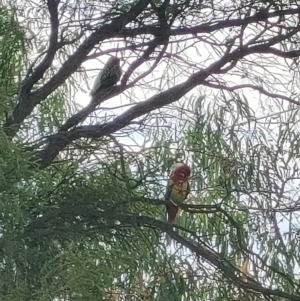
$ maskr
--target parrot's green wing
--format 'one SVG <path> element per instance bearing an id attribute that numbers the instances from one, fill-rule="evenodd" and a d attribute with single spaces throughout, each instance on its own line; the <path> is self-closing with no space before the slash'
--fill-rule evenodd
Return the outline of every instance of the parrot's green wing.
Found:
<path id="1" fill-rule="evenodd" d="M 168 183 L 166 187 L 165 198 L 165 200 L 170 200 L 170 198 L 174 184 L 172 180 L 170 180 L 172 179 L 168 180 Z"/>

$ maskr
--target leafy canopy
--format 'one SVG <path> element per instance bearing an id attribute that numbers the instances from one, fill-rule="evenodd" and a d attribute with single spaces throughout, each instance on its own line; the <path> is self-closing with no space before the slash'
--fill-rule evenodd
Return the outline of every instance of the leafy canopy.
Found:
<path id="1" fill-rule="evenodd" d="M 169 0 L 101 1 L 17 0 L 3 2 L 0 12 L 0 183 L 1 228 L 0 243 L 1 296 L 3 300 L 250 300 L 299 300 L 299 104 L 299 6 L 296 1 L 215 1 Z M 171 165 L 181 160 L 192 168 L 191 193 L 181 210 L 173 228 L 166 224 L 164 192 Z M 88 94 L 96 75 L 111 55 L 120 58 L 123 74 L 117 85 L 97 92 L 91 99 Z M 166 231 L 173 239 L 174 244 L 167 248 L 164 239 Z"/>

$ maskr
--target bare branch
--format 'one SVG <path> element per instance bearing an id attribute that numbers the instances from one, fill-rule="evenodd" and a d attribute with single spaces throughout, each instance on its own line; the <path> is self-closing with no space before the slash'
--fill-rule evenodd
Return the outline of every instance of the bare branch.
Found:
<path id="1" fill-rule="evenodd" d="M 271 45 L 278 43 L 278 39 L 275 40 L 269 41 L 267 45 L 258 45 L 250 47 L 244 47 L 236 49 L 223 57 L 218 61 L 212 64 L 204 70 L 199 71 L 190 76 L 188 80 L 185 82 L 158 94 L 145 101 L 139 103 L 114 119 L 114 120 L 108 123 L 99 125 L 84 126 L 76 128 L 69 132 L 62 132 L 52 136 L 52 138 L 48 146 L 41 153 L 41 163 L 42 167 L 47 167 L 61 150 L 74 140 L 82 138 L 98 138 L 109 135 L 129 125 L 131 121 L 150 112 L 179 100 L 183 96 L 192 89 L 198 85 L 202 84 L 209 75 L 227 72 L 234 67 L 238 60 L 243 57 L 253 53 L 272 53 Z M 231 63 L 225 69 L 221 69 L 229 63 Z M 284 39 L 285 35 L 280 38 Z"/>
<path id="2" fill-rule="evenodd" d="M 142 12 L 148 4 L 150 0 L 141 0 L 129 10 L 130 11 L 116 18 L 109 24 L 100 27 L 83 42 L 73 54 L 65 62 L 56 74 L 42 87 L 38 90 L 31 93 L 26 89 L 27 94 L 21 100 L 13 112 L 12 116 L 7 120 L 3 128 L 6 134 L 10 137 L 12 137 L 16 134 L 25 118 L 30 115 L 35 106 L 45 99 L 61 85 L 62 85 L 69 76 L 76 71 L 81 64 L 86 58 L 95 45 L 101 41 L 117 36 L 122 29 Z"/>
<path id="3" fill-rule="evenodd" d="M 217 89 L 221 89 L 232 92 L 236 90 L 248 88 L 255 90 L 256 90 L 262 94 L 263 94 L 269 97 L 274 98 L 282 99 L 294 104 L 300 106 L 300 102 L 293 99 L 284 95 L 273 93 L 266 91 L 263 87 L 259 87 L 251 84 L 244 84 L 233 86 L 228 87 L 228 86 L 220 84 L 215 84 L 208 81 L 204 81 L 203 84 L 205 86 Z"/>
<path id="4" fill-rule="evenodd" d="M 154 51 L 156 47 L 162 44 L 164 44 L 166 49 L 166 47 L 168 43 L 168 37 L 162 37 L 160 36 L 151 41 L 148 47 L 144 52 L 142 56 L 131 64 L 127 71 L 124 75 L 121 81 L 121 86 L 125 86 L 130 77 L 134 70 L 140 66 L 142 64 L 149 59 L 149 57 Z"/>
<path id="5" fill-rule="evenodd" d="M 170 29 L 168 33 L 169 36 L 173 36 L 206 33 L 211 33 L 215 31 L 227 28 L 234 27 L 244 26 L 255 23 L 259 23 L 261 21 L 265 21 L 272 18 L 292 15 L 296 15 L 300 13 L 300 7 L 294 9 L 280 10 L 272 12 L 259 12 L 254 15 L 249 17 L 215 22 L 215 24 L 209 23 L 205 23 L 198 26 Z M 120 36 L 129 37 L 134 37 L 141 34 L 149 34 L 156 35 L 160 32 L 161 28 L 154 26 L 150 25 L 144 27 L 133 29 L 124 29 L 120 34 Z"/>
<path id="6" fill-rule="evenodd" d="M 128 88 L 129 88 L 129 86 L 121 88 L 120 86 L 115 86 L 97 92 L 92 98 L 89 104 L 84 108 L 75 114 L 63 124 L 59 130 L 59 132 L 63 132 L 66 131 L 72 127 L 79 124 L 81 121 L 85 120 L 88 115 L 93 112 L 98 105 L 102 103 L 106 100 L 115 96 L 119 94 Z"/>

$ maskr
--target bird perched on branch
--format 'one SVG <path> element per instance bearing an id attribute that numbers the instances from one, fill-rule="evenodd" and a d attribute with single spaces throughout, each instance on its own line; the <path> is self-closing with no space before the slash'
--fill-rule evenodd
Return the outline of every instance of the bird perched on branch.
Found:
<path id="1" fill-rule="evenodd" d="M 168 222 L 171 225 L 175 220 L 179 209 L 177 205 L 178 203 L 182 203 L 187 197 L 190 191 L 190 186 L 188 180 L 191 173 L 190 168 L 186 164 L 182 163 L 177 163 L 173 165 L 172 170 L 167 186 L 165 198 L 167 202 L 166 207 Z M 168 235 L 166 237 L 167 245 L 170 245 L 171 241 L 171 237 Z"/>
<path id="2" fill-rule="evenodd" d="M 93 96 L 101 89 L 110 87 L 116 84 L 119 80 L 122 72 L 120 66 L 120 59 L 116 57 L 110 57 L 109 59 L 97 76 L 94 83 L 93 87 L 90 93 L 90 96 Z"/>

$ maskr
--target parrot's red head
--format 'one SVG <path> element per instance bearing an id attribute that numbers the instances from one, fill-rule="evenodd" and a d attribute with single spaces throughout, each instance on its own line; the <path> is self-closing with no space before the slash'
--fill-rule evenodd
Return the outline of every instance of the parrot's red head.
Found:
<path id="1" fill-rule="evenodd" d="M 117 57 L 111 56 L 113 57 L 110 57 L 107 63 L 107 64 L 112 65 L 119 66 L 120 64 L 120 59 Z"/>
<path id="2" fill-rule="evenodd" d="M 186 164 L 182 163 L 177 163 L 173 165 L 171 176 L 170 176 L 172 180 L 176 183 L 182 183 L 187 181 L 191 173 L 191 171 L 189 167 Z"/>

